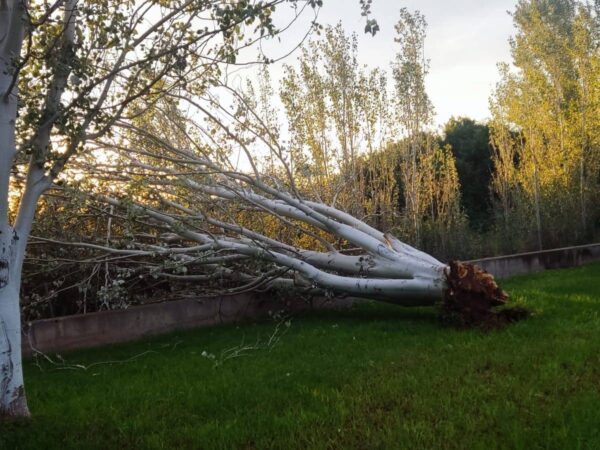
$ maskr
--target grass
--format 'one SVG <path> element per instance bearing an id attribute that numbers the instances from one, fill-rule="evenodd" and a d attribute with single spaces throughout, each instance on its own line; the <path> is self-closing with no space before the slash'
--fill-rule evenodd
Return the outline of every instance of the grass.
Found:
<path id="1" fill-rule="evenodd" d="M 464 331 L 440 327 L 432 309 L 406 309 L 371 303 L 343 313 L 294 318 L 276 346 L 254 350 L 241 357 L 220 361 L 221 351 L 243 343 L 265 342 L 274 331 L 275 323 L 202 329 L 135 343 L 67 354 L 68 364 L 83 364 L 141 356 L 124 364 L 99 364 L 84 370 L 31 361 L 26 364 L 26 387 L 33 418 L 30 422 L 0 425 L 0 449 L 203 449 L 408 448 L 475 449 L 512 448 L 535 449 L 600 449 L 600 263 L 584 267 L 510 279 L 501 284 L 515 300 L 535 310 L 535 317 L 496 332 Z"/>

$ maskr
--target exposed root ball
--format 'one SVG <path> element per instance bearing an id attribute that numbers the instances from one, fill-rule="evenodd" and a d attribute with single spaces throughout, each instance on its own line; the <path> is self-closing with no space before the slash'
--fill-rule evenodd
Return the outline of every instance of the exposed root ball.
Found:
<path id="1" fill-rule="evenodd" d="M 493 276 L 476 265 L 454 261 L 449 264 L 450 269 L 446 274 L 448 287 L 441 305 L 441 314 L 443 320 L 465 327 L 482 327 L 487 329 L 500 328 L 508 324 L 525 318 L 530 315 L 529 311 L 521 307 L 503 308 L 509 297 L 496 283 Z"/>

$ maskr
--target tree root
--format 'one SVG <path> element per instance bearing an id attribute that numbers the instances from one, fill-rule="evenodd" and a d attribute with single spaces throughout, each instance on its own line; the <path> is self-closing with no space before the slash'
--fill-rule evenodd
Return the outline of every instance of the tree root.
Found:
<path id="1" fill-rule="evenodd" d="M 450 271 L 446 271 L 447 289 L 440 307 L 442 320 L 462 327 L 477 327 L 487 329 L 499 329 L 509 324 L 526 318 L 530 316 L 530 311 L 521 307 L 505 307 L 509 295 L 499 287 L 491 274 L 476 265 L 454 261 L 449 264 Z"/>

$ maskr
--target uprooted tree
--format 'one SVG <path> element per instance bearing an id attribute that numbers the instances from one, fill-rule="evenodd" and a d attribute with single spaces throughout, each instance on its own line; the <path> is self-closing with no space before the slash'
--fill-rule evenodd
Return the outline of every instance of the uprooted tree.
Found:
<path id="1" fill-rule="evenodd" d="M 111 180 L 111 190 L 99 189 L 89 196 L 125 212 L 129 219 L 141 226 L 160 231 L 164 237 L 177 238 L 178 245 L 141 243 L 136 238 L 122 241 L 119 248 L 94 245 L 97 250 L 142 258 L 135 274 L 145 273 L 182 280 L 203 282 L 213 277 L 231 282 L 237 291 L 255 288 L 305 291 L 327 295 L 342 295 L 373 299 L 408 306 L 440 305 L 443 317 L 456 319 L 465 325 L 497 326 L 520 318 L 525 311 L 494 309 L 506 302 L 507 296 L 497 285 L 492 276 L 472 265 L 455 262 L 448 265 L 339 209 L 303 195 L 291 173 L 283 146 L 271 134 L 268 126 L 243 96 L 223 85 L 217 87 L 232 94 L 236 106 L 231 110 L 211 100 L 213 93 L 203 103 L 183 98 L 177 99 L 185 105 L 186 115 L 173 108 L 173 96 L 160 102 L 142 127 L 119 121 L 115 125 L 115 136 L 91 143 L 115 159 L 104 167 L 81 166 L 98 179 Z M 263 153 L 278 159 L 280 171 L 268 174 L 259 172 L 254 155 Z M 177 263 L 168 267 L 147 265 L 147 258 L 163 257 L 170 253 Z M 232 161 L 246 157 L 248 170 L 238 170 Z M 167 140 L 152 131 L 165 128 L 172 130 Z M 223 151 L 222 142 L 229 142 L 240 154 Z M 233 270 L 223 263 L 247 261 Z M 260 260 L 265 264 L 251 265 L 247 260 Z M 116 196 L 109 191 L 129 194 Z"/>
<path id="2" fill-rule="evenodd" d="M 443 301 L 447 314 L 460 314 L 468 325 L 486 319 L 498 322 L 512 319 L 492 309 L 507 299 L 492 277 L 472 267 L 456 263 L 449 266 L 338 209 L 303 195 L 288 170 L 285 149 L 241 95 L 220 81 L 225 70 L 259 39 L 278 34 L 271 17 L 276 6 L 287 4 L 295 11 L 294 18 L 321 3 L 313 1 L 225 2 L 208 0 L 79 2 L 75 0 L 48 2 L 0 0 L 0 416 L 28 416 L 21 362 L 21 328 L 19 306 L 22 264 L 38 201 L 44 193 L 84 173 L 93 178 L 95 187 L 86 193 L 92 201 L 113 205 L 115 218 L 123 215 L 140 226 L 179 237 L 179 247 L 131 240 L 125 246 L 76 243 L 100 251 L 141 259 L 136 273 L 204 282 L 217 278 L 230 279 L 241 288 L 293 288 L 377 299 L 404 305 L 428 305 Z M 259 152 L 268 152 L 279 161 L 277 173 L 261 174 L 255 161 Z M 147 261 L 167 258 L 190 270 L 184 272 Z M 230 162 L 237 151 L 249 166 L 243 171 Z M 236 113 L 223 107 L 225 97 L 238 106 Z M 163 123 L 147 121 L 147 111 L 154 111 Z M 367 28 L 374 33 L 377 25 L 368 19 Z M 12 218 L 11 200 L 19 204 Z M 240 266 L 238 262 L 261 261 Z M 11 192 L 21 192 L 18 201 Z M 214 94 L 220 88 L 224 97 Z"/>

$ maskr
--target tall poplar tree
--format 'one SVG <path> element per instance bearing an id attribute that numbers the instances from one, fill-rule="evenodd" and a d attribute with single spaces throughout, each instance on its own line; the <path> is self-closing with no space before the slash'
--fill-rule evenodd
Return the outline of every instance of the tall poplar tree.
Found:
<path id="1" fill-rule="evenodd" d="M 501 81 L 492 100 L 493 120 L 495 131 L 492 135 L 496 151 L 496 191 L 503 200 L 505 209 L 509 208 L 506 199 L 507 192 L 506 183 L 513 183 L 512 192 L 518 192 L 511 207 L 524 227 L 533 231 L 533 240 L 537 248 L 564 244 L 566 239 L 572 242 L 581 242 L 590 234 L 594 216 L 593 197 L 598 191 L 597 166 L 599 148 L 595 139 L 598 134 L 597 112 L 600 71 L 596 70 L 600 55 L 598 49 L 598 15 L 591 5 L 575 0 L 521 0 L 512 15 L 517 31 L 510 43 L 515 71 L 504 67 Z M 516 152 L 515 158 L 503 157 L 513 147 Z M 506 129 L 512 129 L 511 143 L 507 143 Z M 513 170 L 506 170 L 506 164 L 513 164 Z"/>

